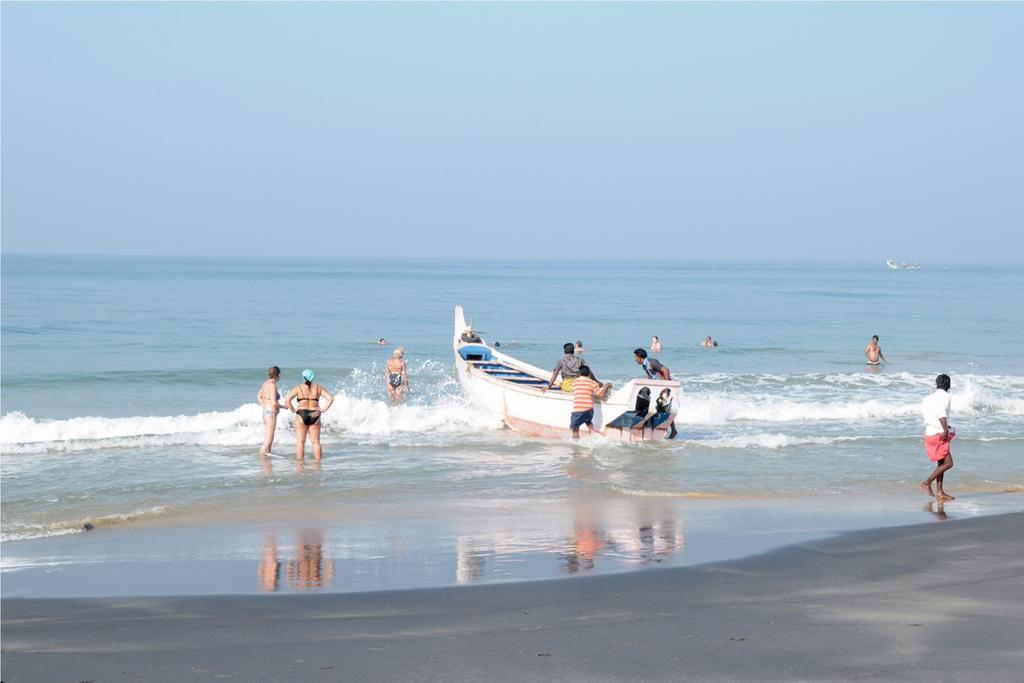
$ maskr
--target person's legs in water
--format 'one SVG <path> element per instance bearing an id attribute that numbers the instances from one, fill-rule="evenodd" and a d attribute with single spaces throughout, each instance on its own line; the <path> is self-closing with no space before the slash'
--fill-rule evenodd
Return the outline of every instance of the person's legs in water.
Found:
<path id="1" fill-rule="evenodd" d="M 295 419 L 296 441 L 296 459 L 300 460 L 304 459 L 305 445 L 306 437 L 308 429 L 303 420 L 302 417 L 297 415 Z"/>
<path id="2" fill-rule="evenodd" d="M 945 472 L 953 468 L 953 462 L 952 455 L 950 452 L 944 459 L 943 463 L 945 466 L 944 468 L 935 479 L 936 487 L 936 500 L 941 502 L 944 501 L 954 500 L 954 497 L 946 493 L 943 488 L 944 476 Z"/>
<path id="3" fill-rule="evenodd" d="M 671 440 L 676 438 L 678 433 L 675 424 L 674 417 L 669 424 L 669 434 L 667 438 Z"/>
<path id="4" fill-rule="evenodd" d="M 321 421 L 317 420 L 314 424 L 309 427 L 309 432 L 314 459 L 318 461 L 322 458 L 322 450 L 320 441 Z"/>
<path id="5" fill-rule="evenodd" d="M 952 500 L 953 498 L 944 493 L 942 486 L 944 473 L 953 467 L 952 455 L 949 452 L 942 460 L 938 461 L 935 469 L 927 479 L 921 482 L 920 486 L 928 495 L 932 495 L 942 500 Z M 932 482 L 937 482 L 937 491 L 933 493 L 932 488 Z"/>
<path id="6" fill-rule="evenodd" d="M 572 434 L 572 438 L 578 440 L 579 438 L 579 429 L 583 424 L 587 424 L 593 432 L 592 420 L 593 416 L 593 409 L 590 410 L 578 412 L 574 412 L 571 414 L 570 427 Z"/>
<path id="7" fill-rule="evenodd" d="M 272 447 L 275 434 L 277 417 L 277 413 L 269 413 L 265 411 L 263 420 L 265 425 L 265 439 L 259 450 L 259 455 L 265 455 L 271 452 Z"/>

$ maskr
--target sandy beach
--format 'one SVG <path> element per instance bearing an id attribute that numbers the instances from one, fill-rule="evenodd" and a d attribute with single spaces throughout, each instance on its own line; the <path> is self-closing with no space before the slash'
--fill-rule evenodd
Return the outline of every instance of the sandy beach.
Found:
<path id="1" fill-rule="evenodd" d="M 605 576 L 484 586 L 355 594 L 111 599 L 7 599 L 3 601 L 3 681 L 163 680 L 558 681 L 801 680 L 956 680 L 1017 681 L 1024 666 L 1024 513 L 849 533 L 832 539 L 791 546 L 746 560 Z"/>

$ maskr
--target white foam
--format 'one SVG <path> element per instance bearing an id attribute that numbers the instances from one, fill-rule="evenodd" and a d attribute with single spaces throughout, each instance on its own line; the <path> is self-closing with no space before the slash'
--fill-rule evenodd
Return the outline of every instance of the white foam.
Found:
<path id="1" fill-rule="evenodd" d="M 702 447 L 726 449 L 760 449 L 777 450 L 790 447 L 816 445 L 825 445 L 858 440 L 865 437 L 823 437 L 797 436 L 780 433 L 758 433 L 760 434 L 738 435 L 694 442 Z"/>
<path id="2" fill-rule="evenodd" d="M 837 422 L 850 422 L 874 419 L 898 419 L 920 414 L 920 402 L 894 402 L 873 400 L 829 403 L 780 399 L 776 397 L 733 397 L 725 394 L 701 395 L 686 394 L 683 399 L 679 415 L 676 420 L 677 425 L 706 426 L 724 425 L 735 422 L 781 423 L 832 421 Z"/>
<path id="3" fill-rule="evenodd" d="M 65 535 L 85 532 L 90 528 L 96 528 L 107 527 L 165 514 L 170 508 L 161 505 L 125 513 L 119 513 L 85 518 L 79 521 L 64 521 L 34 526 L 30 525 L 10 524 L 6 525 L 0 537 L 1 542 Z"/>
<path id="4" fill-rule="evenodd" d="M 778 373 L 710 373 L 682 376 L 684 385 L 693 386 L 784 387 L 788 389 L 804 387 L 824 386 L 853 390 L 864 389 L 873 390 L 879 388 L 903 389 L 919 393 L 934 389 L 935 375 L 885 371 L 879 372 L 782 374 Z M 970 384 L 998 392 L 1002 391 L 1015 393 L 1024 392 L 1024 376 L 1010 375 L 998 375 L 952 374 L 951 378 L 955 392 Z"/>
<path id="5" fill-rule="evenodd" d="M 175 446 L 254 446 L 261 442 L 263 436 L 262 409 L 258 404 L 248 404 L 231 411 L 172 416 L 139 416 L 115 418 L 95 417 L 79 417 L 63 420 L 36 419 L 19 412 L 10 413 L 0 417 L 0 452 L 5 454 L 84 451 L 100 449 Z M 475 411 L 461 399 L 448 399 L 432 405 L 390 405 L 382 401 L 354 398 L 339 392 L 332 408 L 322 416 L 323 440 L 328 444 L 347 433 L 370 436 L 390 436 L 403 433 L 420 434 L 455 434 L 500 429 L 502 425 L 500 418 Z M 293 431 L 291 413 L 283 412 L 278 420 L 278 433 Z"/>
<path id="6" fill-rule="evenodd" d="M 685 379 L 678 426 L 723 426 L 735 423 L 782 424 L 904 421 L 919 418 L 921 402 L 935 378 L 907 373 L 879 374 L 737 375 L 714 373 Z M 174 416 L 78 417 L 61 420 L 38 419 L 16 411 L 0 417 L 0 454 L 71 452 L 116 448 L 195 446 L 245 447 L 260 443 L 263 434 L 262 411 L 257 404 L 245 404 L 233 410 Z M 487 433 L 501 428 L 500 417 L 479 411 L 457 395 L 458 385 L 449 376 L 415 389 L 414 400 L 400 405 L 358 396 L 380 390 L 380 373 L 356 372 L 351 384 L 337 390 L 335 404 L 323 417 L 323 440 L 328 446 L 350 437 L 368 438 L 417 437 Z M 953 377 L 952 419 L 979 416 L 1009 418 L 1024 417 L 1024 378 L 1012 376 L 965 375 Z M 278 422 L 279 433 L 293 431 L 291 415 L 284 412 Z M 425 363 L 420 370 L 436 374 L 441 371 Z"/>
<path id="7" fill-rule="evenodd" d="M 1011 396 L 998 395 L 994 392 L 1004 387 L 993 388 L 989 383 L 981 381 L 975 378 L 967 378 L 959 387 L 955 387 L 951 393 L 951 418 L 957 415 L 973 415 L 977 414 L 1011 416 L 1017 417 L 1024 416 L 1024 398 Z"/>
<path id="8" fill-rule="evenodd" d="M 707 386 L 739 381 L 735 375 L 706 375 L 686 380 L 678 424 L 697 426 L 718 426 L 736 422 L 782 423 L 819 422 L 857 422 L 869 420 L 898 420 L 921 416 L 921 400 L 934 388 L 934 377 L 902 373 L 880 381 L 876 375 L 751 375 L 742 380 L 743 386 L 736 389 L 721 387 L 712 390 Z M 952 418 L 981 416 L 1024 417 L 1024 383 L 1020 377 L 966 375 L 954 378 L 951 406 Z"/>

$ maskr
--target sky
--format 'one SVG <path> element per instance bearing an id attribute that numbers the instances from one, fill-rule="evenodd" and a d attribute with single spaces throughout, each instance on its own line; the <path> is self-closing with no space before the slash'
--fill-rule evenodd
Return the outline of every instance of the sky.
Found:
<path id="1" fill-rule="evenodd" d="M 1 236 L 3 253 L 210 255 L 309 257 L 632 258 L 703 260 L 1020 262 L 1024 257 L 1024 132 L 1024 3 L 556 4 L 526 3 L 2 3 Z"/>

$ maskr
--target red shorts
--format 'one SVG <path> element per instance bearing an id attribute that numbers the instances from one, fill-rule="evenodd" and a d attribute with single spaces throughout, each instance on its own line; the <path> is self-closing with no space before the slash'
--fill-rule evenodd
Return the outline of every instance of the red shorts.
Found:
<path id="1" fill-rule="evenodd" d="M 955 432 L 950 430 L 948 440 L 944 440 L 941 433 L 924 437 L 924 445 L 925 451 L 929 459 L 934 462 L 938 462 L 942 460 L 950 454 L 950 443 L 955 437 Z"/>

